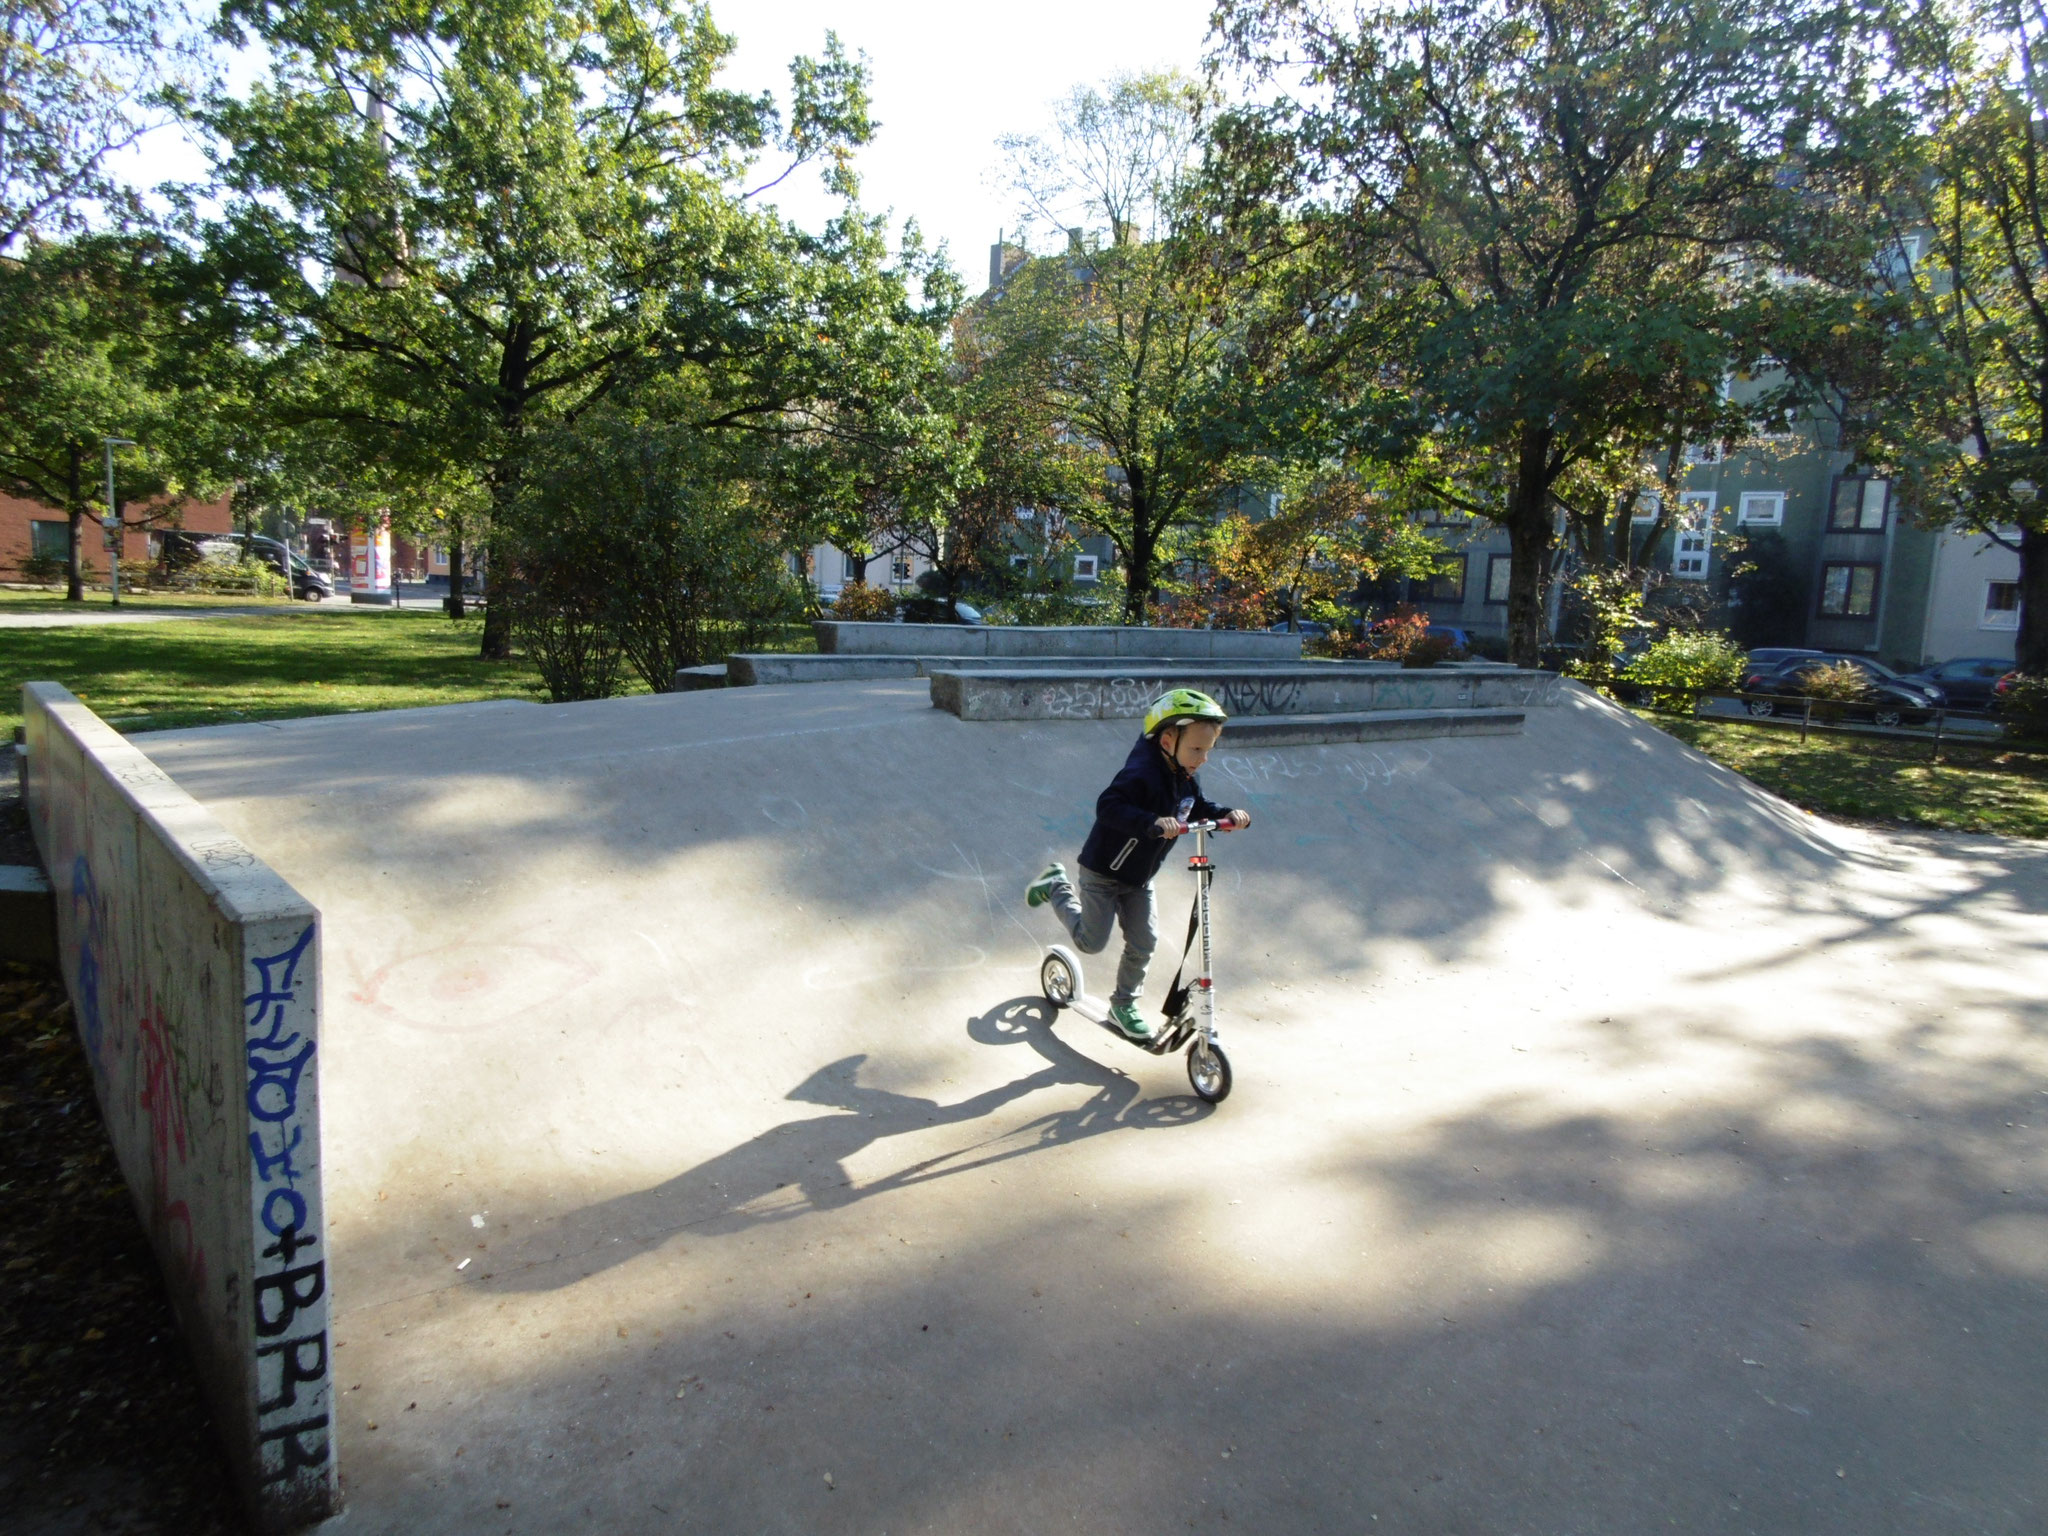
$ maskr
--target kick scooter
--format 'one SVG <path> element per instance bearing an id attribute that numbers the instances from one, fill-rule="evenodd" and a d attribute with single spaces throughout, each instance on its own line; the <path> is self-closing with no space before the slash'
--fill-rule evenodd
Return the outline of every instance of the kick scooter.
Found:
<path id="1" fill-rule="evenodd" d="M 1219 1103 L 1231 1092 L 1232 1073 L 1216 1029 L 1208 895 L 1215 868 L 1206 851 L 1206 835 L 1233 829 L 1231 822 L 1181 821 L 1181 833 L 1193 833 L 1196 842 L 1188 866 L 1198 881 L 1181 968 L 1185 969 L 1196 939 L 1200 941 L 1198 973 L 1184 986 L 1178 970 L 1164 1006 L 1165 1024 L 1147 1040 L 1133 1040 L 1112 1022 L 1106 1001 L 1086 994 L 1080 957 L 1066 945 L 1052 945 L 1040 966 L 1041 992 L 1056 1009 L 1072 1009 L 1121 1040 L 1159 1056 L 1172 1053 L 1188 1042 L 1187 1073 L 1196 1096 L 1209 1103 Z"/>

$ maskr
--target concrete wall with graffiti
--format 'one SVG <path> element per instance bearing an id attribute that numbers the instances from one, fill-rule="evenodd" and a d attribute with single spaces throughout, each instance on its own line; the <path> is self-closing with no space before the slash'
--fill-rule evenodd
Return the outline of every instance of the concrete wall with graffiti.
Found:
<path id="1" fill-rule="evenodd" d="M 335 1502 L 326 1239 L 322 1210 L 318 1094 L 318 913 L 135 748 L 59 686 L 25 685 L 30 823 L 56 890 L 61 961 L 105 1120 L 260 1530 L 289 1531 L 333 1513 Z"/>

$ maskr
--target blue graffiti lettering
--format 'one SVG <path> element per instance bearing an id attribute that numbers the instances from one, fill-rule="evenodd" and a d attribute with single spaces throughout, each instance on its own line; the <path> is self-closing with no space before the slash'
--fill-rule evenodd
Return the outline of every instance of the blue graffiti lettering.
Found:
<path id="1" fill-rule="evenodd" d="M 261 1217 L 264 1226 L 270 1233 L 281 1237 L 284 1232 L 304 1225 L 308 1216 L 303 1197 L 292 1189 L 273 1189 L 266 1194 Z M 281 1219 L 277 1212 L 280 1205 L 285 1209 Z"/>
<path id="2" fill-rule="evenodd" d="M 265 1027 L 264 1013 L 274 1007 L 274 1013 L 269 1025 L 271 1043 L 275 1044 L 276 1031 L 282 1025 L 283 1005 L 293 999 L 297 968 L 313 938 L 314 928 L 309 924 L 288 950 L 275 955 L 252 958 L 250 962 L 260 975 L 259 989 L 244 999 L 248 1028 L 252 1031 Z"/>
<path id="3" fill-rule="evenodd" d="M 300 1174 L 293 1163 L 292 1154 L 301 1143 L 303 1127 L 293 1126 L 289 1137 L 275 1154 L 268 1152 L 263 1144 L 260 1131 L 252 1131 L 249 1135 L 250 1146 L 260 1182 L 269 1183 L 281 1174 L 287 1185 L 295 1186 Z"/>
<path id="4" fill-rule="evenodd" d="M 267 1060 L 258 1053 L 273 1046 L 269 1040 L 250 1041 L 247 1052 L 250 1079 L 246 1097 L 249 1114 L 256 1119 L 276 1124 L 290 1119 L 296 1111 L 300 1076 L 314 1056 L 314 1042 L 304 1041 L 296 1052 L 280 1060 Z M 301 1038 L 294 1033 L 280 1044 L 288 1045 Z M 289 1157 L 290 1146 L 279 1156 Z"/>
<path id="5" fill-rule="evenodd" d="M 72 897 L 74 918 L 84 917 L 78 968 L 78 1015 L 83 1046 L 96 1070 L 100 1068 L 103 1024 L 100 994 L 102 935 L 102 911 L 95 881 L 86 856 L 80 853 L 74 860 L 72 872 Z"/>

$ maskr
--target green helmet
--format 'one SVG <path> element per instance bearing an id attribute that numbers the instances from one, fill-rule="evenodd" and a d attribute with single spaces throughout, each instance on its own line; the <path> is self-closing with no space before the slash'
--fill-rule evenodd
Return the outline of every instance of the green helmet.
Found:
<path id="1" fill-rule="evenodd" d="M 1144 735 L 1152 736 L 1165 727 L 1191 720 L 1212 721 L 1220 726 L 1228 719 L 1227 713 L 1213 697 L 1200 691 L 1187 688 L 1174 688 L 1163 694 L 1150 705 L 1144 717 Z"/>

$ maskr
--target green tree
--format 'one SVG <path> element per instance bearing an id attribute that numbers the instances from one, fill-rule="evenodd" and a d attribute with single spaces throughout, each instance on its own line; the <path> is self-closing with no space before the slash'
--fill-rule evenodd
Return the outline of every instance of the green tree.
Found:
<path id="1" fill-rule="evenodd" d="M 1126 573 L 1125 622 L 1142 623 L 1176 536 L 1213 520 L 1223 493 L 1245 477 L 1238 437 L 1228 428 L 1231 287 L 1203 228 L 1188 217 L 1200 159 L 1200 91 L 1175 74 L 1116 77 L 1103 90 L 1079 89 L 1062 104 L 1050 135 L 1007 141 L 1015 188 L 1035 224 L 1054 227 L 1065 249 L 1024 262 L 982 300 L 961 332 L 962 366 L 979 377 L 1029 380 L 1067 442 L 1093 463 L 1093 475 L 1069 484 L 1068 514 L 1111 538 Z"/>
<path id="2" fill-rule="evenodd" d="M 111 158 L 172 118 L 174 107 L 206 70 L 203 44 L 185 28 L 183 7 L 158 0 L 0 0 L 0 252 L 8 251 L 34 230 L 47 237 L 79 231 L 94 208 L 118 218 L 136 211 L 136 196 L 109 172 Z"/>
<path id="3" fill-rule="evenodd" d="M 1905 499 L 1929 519 L 1982 532 L 2019 551 L 2022 599 L 2017 654 L 2021 671 L 2048 677 L 2048 136 L 2048 79 L 2042 75 L 2048 17 L 2013 0 L 1962 0 L 1921 10 L 1896 32 L 1899 77 L 1919 87 L 1912 115 L 1925 131 L 1908 141 L 1878 199 L 1885 237 L 1878 254 L 1887 300 L 1842 321 L 1886 331 L 1886 350 L 1844 382 L 1855 410 L 1849 425 L 1865 458 L 1899 476 Z"/>
<path id="4" fill-rule="evenodd" d="M 1238 223 L 1315 275 L 1315 302 L 1303 305 L 1320 374 L 1360 398 L 1359 429 L 1421 456 L 1441 500 L 1479 512 L 1506 528 L 1514 557 L 1507 617 L 1513 658 L 1536 662 L 1559 511 L 1622 533 L 1644 455 L 1697 428 L 1692 402 L 1742 360 L 1729 345 L 1715 285 L 1737 257 L 1770 261 L 1797 245 L 1838 171 L 1840 103 L 1855 101 L 1867 51 L 1834 8 L 1747 0 L 1456 0 L 1451 5 L 1399 3 L 1368 12 L 1281 0 L 1234 0 L 1218 15 L 1225 56 L 1258 84 L 1257 100 L 1218 124 L 1218 168 Z"/>
<path id="5" fill-rule="evenodd" d="M 297 410 L 352 432 L 365 458 L 416 484 L 474 475 L 486 490 L 495 528 L 517 497 L 522 453 L 533 432 L 577 417 L 648 368 L 718 368 L 747 385 L 716 390 L 721 425 L 773 419 L 814 386 L 815 337 L 842 319 L 832 307 L 848 295 L 825 270 L 861 243 L 850 223 L 811 240 L 749 202 L 744 182 L 763 152 L 776 145 L 796 164 L 820 161 L 835 188 L 853 193 L 848 151 L 869 135 L 863 69 L 829 37 L 823 58 L 792 65 L 792 109 L 785 123 L 770 100 L 720 89 L 714 77 L 732 47 L 702 5 L 666 0 L 445 0 L 427 5 L 233 2 L 222 13 L 231 40 L 254 36 L 273 61 L 269 79 L 240 98 L 215 94 L 198 118 L 216 136 L 224 214 L 207 233 L 252 329 L 289 351 L 333 360 Z M 510 641 L 503 611 L 487 614 L 484 653 L 505 655 Z M 507 574 L 494 550 L 489 580 Z"/>
<path id="6" fill-rule="evenodd" d="M 178 314 L 167 298 L 181 260 L 174 250 L 154 238 L 95 236 L 62 243 L 28 242 L 18 256 L 0 258 L 0 379 L 5 379 L 5 405 L 0 411 L 0 488 L 63 512 L 69 520 L 68 600 L 82 601 L 85 519 L 96 505 L 105 516 L 104 439 L 115 436 L 135 442 L 116 454 L 116 510 L 133 526 L 170 517 L 167 507 L 135 514 L 129 504 L 208 488 L 203 456 L 193 450 L 210 412 L 204 394 L 177 388 L 166 361 L 176 354 Z"/>

